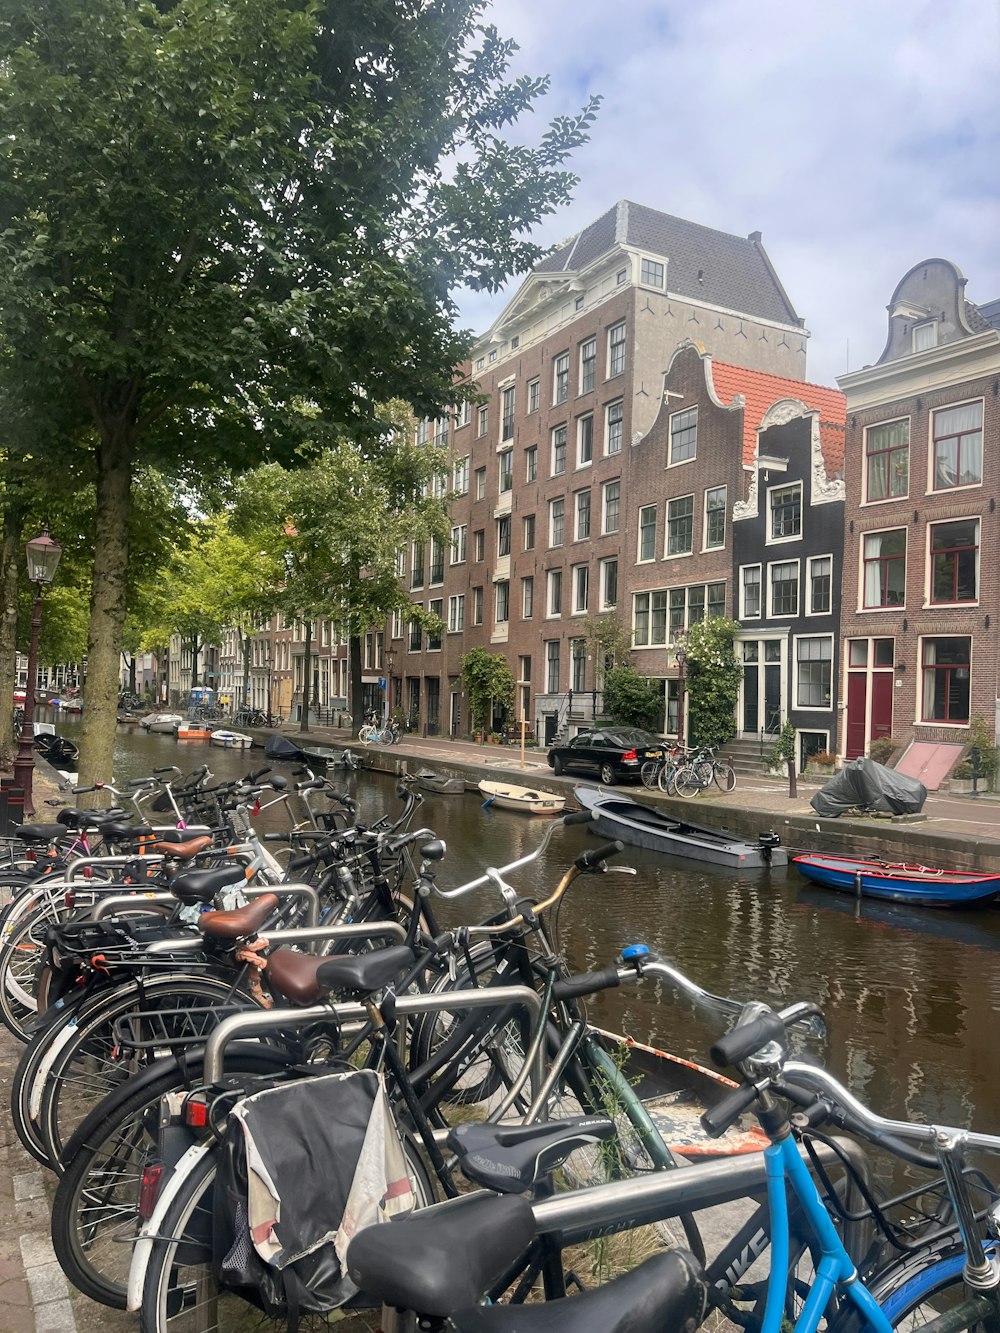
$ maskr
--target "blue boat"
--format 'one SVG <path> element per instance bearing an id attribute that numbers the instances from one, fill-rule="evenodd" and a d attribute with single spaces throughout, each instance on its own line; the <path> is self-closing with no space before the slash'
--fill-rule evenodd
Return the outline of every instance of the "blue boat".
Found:
<path id="1" fill-rule="evenodd" d="M 872 859 L 849 858 L 817 853 L 806 853 L 793 858 L 793 863 L 805 877 L 826 887 L 860 896 L 931 907 L 965 907 L 986 904 L 1000 894 L 1000 874 L 987 874 L 939 869 L 916 864 L 890 863 Z"/>

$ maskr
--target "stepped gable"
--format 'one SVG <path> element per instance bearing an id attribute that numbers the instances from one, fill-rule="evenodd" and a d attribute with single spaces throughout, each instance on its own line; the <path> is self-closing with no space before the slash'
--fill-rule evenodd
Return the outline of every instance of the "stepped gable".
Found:
<path id="1" fill-rule="evenodd" d="M 535 275 L 582 271 L 618 244 L 667 258 L 667 292 L 712 305 L 784 324 L 802 325 L 764 250 L 759 231 L 745 237 L 725 233 L 630 201 L 621 201 L 534 267 Z"/>
<path id="2" fill-rule="evenodd" d="M 845 456 L 846 404 L 845 395 L 837 389 L 769 374 L 712 360 L 708 368 L 716 398 L 725 405 L 731 404 L 735 394 L 742 394 L 745 400 L 744 421 L 743 464 L 748 467 L 754 464 L 757 453 L 757 433 L 768 410 L 778 402 L 787 399 L 803 402 L 807 407 L 820 412 L 820 440 L 827 478 L 843 477 Z"/>

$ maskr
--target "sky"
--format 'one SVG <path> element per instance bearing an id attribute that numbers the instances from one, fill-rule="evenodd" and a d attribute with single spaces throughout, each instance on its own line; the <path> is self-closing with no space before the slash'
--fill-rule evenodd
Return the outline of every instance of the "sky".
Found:
<path id="1" fill-rule="evenodd" d="M 761 230 L 765 249 L 810 336 L 806 378 L 824 385 L 879 358 L 887 335 L 886 306 L 905 271 L 930 256 L 951 259 L 967 278 L 966 296 L 977 304 L 1000 298 L 1000 0 L 797 0 L 616 0 L 495 0 L 485 18 L 519 45 L 511 73 L 549 74 L 552 88 L 515 130 L 515 137 L 535 143 L 551 117 L 577 111 L 591 92 L 604 99 L 589 141 L 569 164 L 580 179 L 572 204 L 539 223 L 531 238 L 547 248 L 576 233 L 622 198 L 741 236 Z M 465 293 L 459 303 L 462 325 L 485 332 L 524 279 L 518 277 L 497 296 Z"/>

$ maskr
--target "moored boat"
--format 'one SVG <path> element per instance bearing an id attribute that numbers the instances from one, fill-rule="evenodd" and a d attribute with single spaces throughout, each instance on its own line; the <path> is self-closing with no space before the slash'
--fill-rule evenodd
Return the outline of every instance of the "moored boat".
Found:
<path id="1" fill-rule="evenodd" d="M 580 806 L 591 813 L 593 829 L 599 834 L 654 851 L 695 859 L 736 869 L 759 869 L 787 864 L 788 858 L 776 835 L 770 832 L 759 834 L 756 842 L 750 842 L 729 831 L 712 829 L 677 819 L 665 811 L 646 806 L 625 796 L 613 795 L 598 788 L 581 786 L 573 789 Z"/>
<path id="2" fill-rule="evenodd" d="M 988 903 L 1000 893 L 1000 875 L 942 869 L 916 864 L 883 862 L 875 859 L 841 857 L 820 853 L 805 853 L 793 858 L 793 863 L 803 876 L 816 883 L 847 893 L 913 905 L 937 907 L 967 907 Z"/>
<path id="3" fill-rule="evenodd" d="M 211 729 L 196 722 L 184 721 L 177 727 L 177 740 L 182 741 L 210 741 L 213 733 Z"/>
<path id="4" fill-rule="evenodd" d="M 465 794 L 466 789 L 466 783 L 464 778 L 450 776 L 429 770 L 423 769 L 413 774 L 413 779 L 421 789 L 430 793 L 449 795 Z"/>
<path id="5" fill-rule="evenodd" d="M 221 728 L 211 732 L 210 743 L 215 746 L 228 749 L 239 748 L 246 748 L 252 746 L 253 740 L 252 736 L 227 729 Z"/>
<path id="6" fill-rule="evenodd" d="M 181 715 L 170 713 L 151 713 L 140 719 L 139 724 L 146 732 L 155 733 L 176 734 L 178 728 L 184 719 Z"/>
<path id="7" fill-rule="evenodd" d="M 483 780 L 478 783 L 478 789 L 485 799 L 483 805 L 495 805 L 500 808 L 519 811 L 530 814 L 556 814 L 562 812 L 565 806 L 565 797 L 508 783 L 494 782 Z"/>

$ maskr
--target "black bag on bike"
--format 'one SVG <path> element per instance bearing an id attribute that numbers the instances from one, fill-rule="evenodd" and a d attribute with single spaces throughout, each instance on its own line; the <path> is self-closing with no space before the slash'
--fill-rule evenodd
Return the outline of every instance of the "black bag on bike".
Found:
<path id="1" fill-rule="evenodd" d="M 381 1081 L 373 1071 L 349 1071 L 271 1088 L 243 1099 L 232 1112 L 222 1141 L 213 1196 L 213 1265 L 216 1281 L 273 1317 L 286 1317 L 290 1331 L 296 1328 L 300 1312 L 325 1313 L 342 1306 L 358 1293 L 346 1270 L 346 1250 L 351 1236 L 364 1227 L 410 1211 L 415 1206 L 404 1154 Z"/>
<path id="2" fill-rule="evenodd" d="M 86 920 L 47 925 L 45 933 L 45 962 L 53 971 L 46 998 L 50 1005 L 66 997 L 68 993 L 79 987 L 83 977 L 99 972 L 108 975 L 133 972 L 146 945 L 178 934 L 177 927 L 164 919 L 122 917 L 93 921 Z"/>

